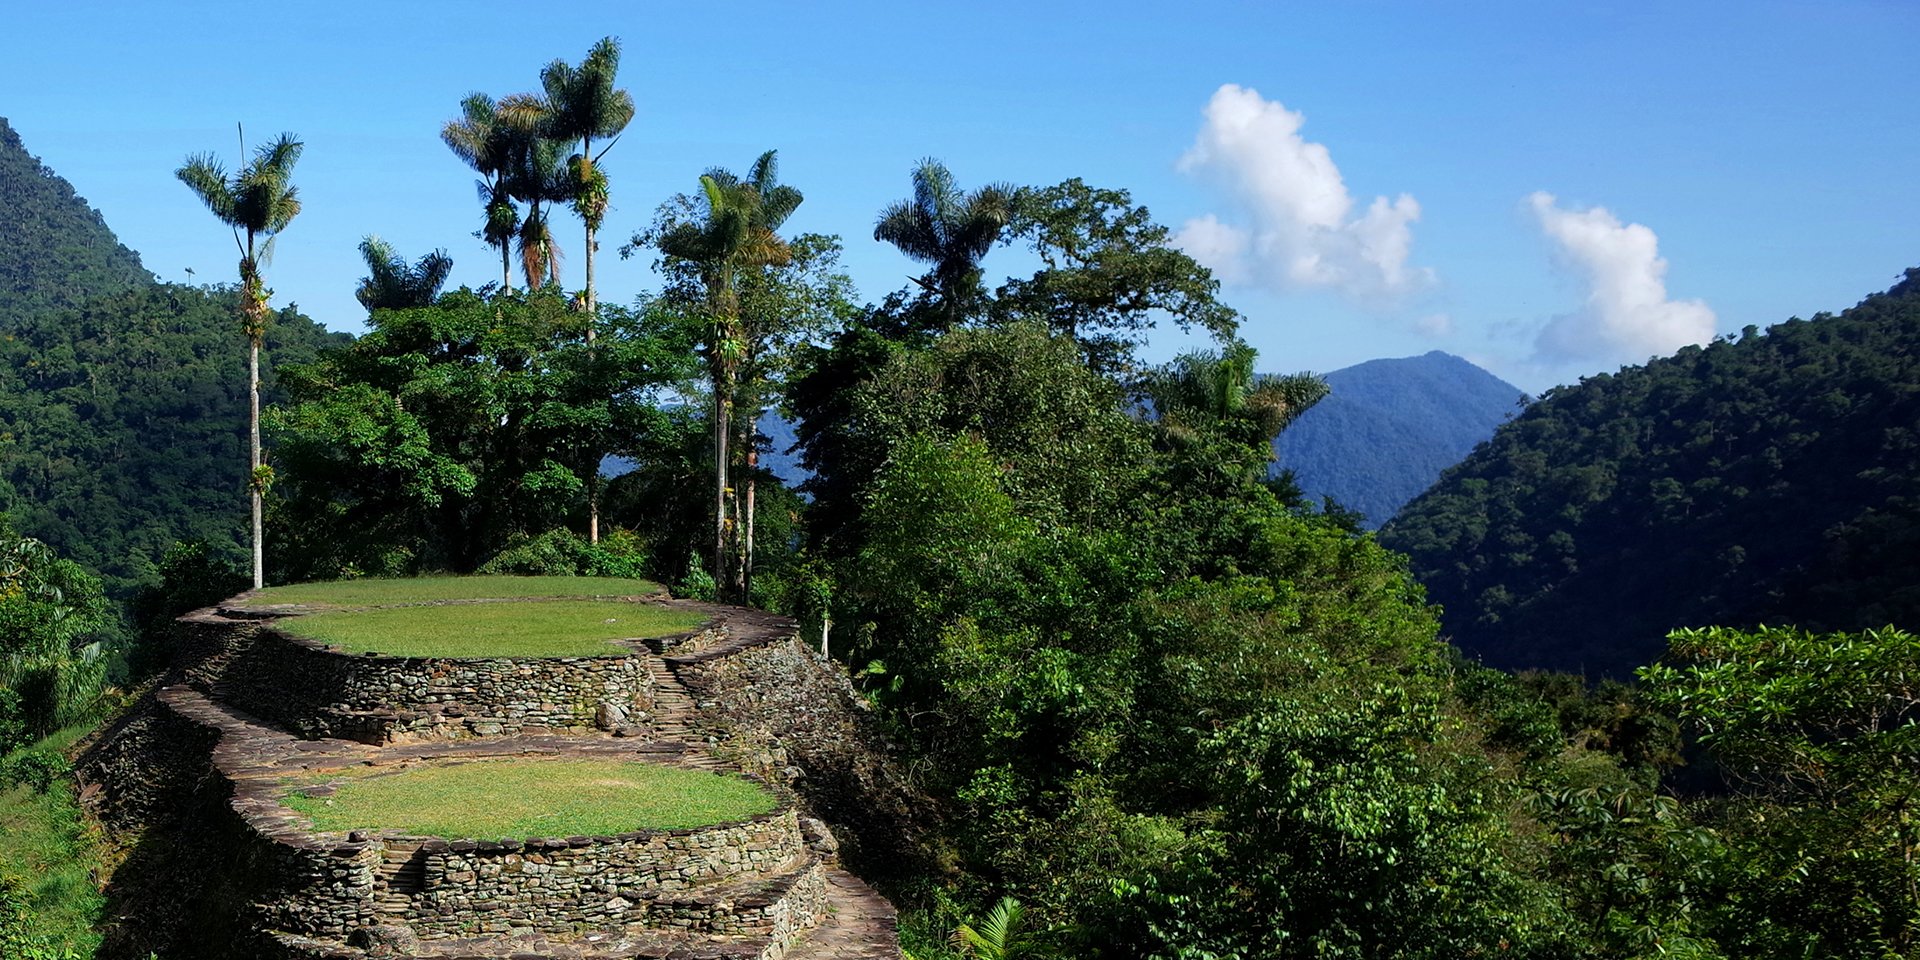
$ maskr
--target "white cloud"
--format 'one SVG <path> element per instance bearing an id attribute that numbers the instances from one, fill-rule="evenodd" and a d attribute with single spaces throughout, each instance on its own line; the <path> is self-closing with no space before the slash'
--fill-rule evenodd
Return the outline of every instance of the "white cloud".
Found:
<path id="1" fill-rule="evenodd" d="M 1545 234 L 1556 244 L 1558 258 L 1579 274 L 1589 290 L 1583 309 L 1551 319 L 1539 333 L 1535 343 L 1536 359 L 1551 362 L 1591 361 L 1638 362 L 1651 356 L 1668 354 L 1687 344 L 1703 344 L 1714 336 L 1716 316 L 1702 300 L 1669 300 L 1664 278 L 1669 263 L 1658 255 L 1658 239 L 1653 230 L 1639 223 L 1625 224 L 1603 207 L 1578 210 L 1561 209 L 1552 193 L 1534 192 L 1526 200 Z"/>
<path id="2" fill-rule="evenodd" d="M 1404 193 L 1392 200 L 1377 196 L 1360 215 L 1326 146 L 1301 137 L 1304 116 L 1250 89 L 1227 83 L 1215 91 L 1204 112 L 1205 120 L 1195 142 L 1179 161 L 1180 171 L 1203 175 L 1223 185 L 1238 205 L 1239 225 L 1210 214 L 1186 222 L 1177 234 L 1176 243 L 1228 282 L 1257 282 L 1279 290 L 1329 286 L 1362 297 L 1393 296 L 1431 281 L 1431 270 L 1407 266 L 1412 242 L 1411 224 L 1421 216 L 1418 201 Z"/>
<path id="3" fill-rule="evenodd" d="M 1413 327 L 1416 332 L 1428 337 L 1438 339 L 1450 336 L 1454 330 L 1454 324 L 1450 315 L 1446 313 L 1434 313 L 1417 318 L 1413 323 Z"/>

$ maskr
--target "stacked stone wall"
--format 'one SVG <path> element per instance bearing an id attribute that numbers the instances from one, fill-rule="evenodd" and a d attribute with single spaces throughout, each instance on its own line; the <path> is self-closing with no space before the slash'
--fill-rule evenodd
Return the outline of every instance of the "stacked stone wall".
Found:
<path id="1" fill-rule="evenodd" d="M 666 662 L 706 712 L 724 718 L 721 748 L 741 767 L 772 782 L 787 784 L 802 797 L 811 812 L 834 825 L 836 833 L 848 842 L 841 856 L 865 876 L 907 875 L 933 868 L 917 861 L 927 827 L 921 820 L 934 805 L 915 791 L 889 757 L 891 748 L 869 719 L 868 706 L 839 666 L 805 645 L 790 627 L 739 642 L 668 654 Z"/>
<path id="2" fill-rule="evenodd" d="M 772 816 L 716 827 L 604 837 L 499 842 L 435 842 L 428 845 L 423 887 L 404 919 L 423 938 L 465 936 L 481 933 L 563 933 L 639 924 L 682 927 L 709 933 L 761 933 L 772 928 L 770 917 L 762 930 L 750 921 L 780 898 L 772 896 L 749 916 L 739 915 L 724 898 L 690 894 L 723 884 L 743 882 L 794 864 L 804 853 L 795 816 L 790 810 Z"/>
<path id="3" fill-rule="evenodd" d="M 265 624 L 248 624 L 221 631 L 201 631 L 193 659 L 205 667 L 188 673 L 200 688 L 244 710 L 310 739 L 337 738 L 373 743 L 415 740 L 617 729 L 629 735 L 650 735 L 654 703 L 654 680 L 642 657 L 632 654 L 532 659 L 480 658 L 414 658 L 345 655 L 313 641 L 288 636 Z"/>

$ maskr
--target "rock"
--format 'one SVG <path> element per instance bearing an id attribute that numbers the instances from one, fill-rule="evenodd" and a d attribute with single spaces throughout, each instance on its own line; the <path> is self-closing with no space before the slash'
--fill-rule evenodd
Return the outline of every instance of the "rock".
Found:
<path id="1" fill-rule="evenodd" d="M 601 702 L 597 708 L 595 720 L 596 726 L 603 731 L 613 731 L 625 724 L 627 719 L 628 711 L 617 704 L 609 702 Z"/>
<path id="2" fill-rule="evenodd" d="M 369 958 L 411 957 L 416 955 L 420 940 L 411 928 L 400 925 L 378 925 L 356 929 L 348 938 L 349 944 L 364 949 Z"/>

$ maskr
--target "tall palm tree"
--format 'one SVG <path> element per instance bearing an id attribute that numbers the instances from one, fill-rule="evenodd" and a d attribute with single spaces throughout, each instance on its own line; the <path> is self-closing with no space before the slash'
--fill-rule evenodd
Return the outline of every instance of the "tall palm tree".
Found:
<path id="1" fill-rule="evenodd" d="M 1152 373 L 1143 385 L 1165 431 L 1172 438 L 1184 440 L 1222 424 L 1239 423 L 1249 442 L 1268 443 L 1310 407 L 1325 397 L 1330 389 L 1323 379 L 1307 374 L 1281 375 L 1256 375 L 1254 369 L 1257 353 L 1250 345 L 1238 340 L 1226 344 L 1218 353 L 1185 353 Z"/>
<path id="2" fill-rule="evenodd" d="M 708 331 L 707 361 L 714 400 L 713 431 L 715 461 L 715 534 L 712 572 L 717 583 L 726 583 L 730 444 L 734 398 L 744 344 L 735 279 L 742 270 L 784 264 L 791 252 L 776 231 L 804 199 L 798 190 L 777 184 L 776 152 L 766 151 L 755 162 L 745 180 L 723 169 L 712 169 L 700 178 L 702 194 L 693 201 L 699 216 L 668 225 L 655 240 L 663 255 L 692 264 L 704 289 Z"/>
<path id="3" fill-rule="evenodd" d="M 192 156 L 175 173 L 233 233 L 241 255 L 240 264 L 242 329 L 249 342 L 250 472 L 252 579 L 255 590 L 264 585 L 262 517 L 263 494 L 271 476 L 262 463 L 260 435 L 259 356 L 270 314 L 260 267 L 271 258 L 274 240 L 302 210 L 296 189 L 290 180 L 304 145 L 290 133 L 283 133 L 276 139 L 260 146 L 250 161 L 229 178 L 222 164 L 211 153 Z"/>
<path id="4" fill-rule="evenodd" d="M 561 254 L 548 223 L 546 204 L 566 201 L 574 195 L 564 157 L 567 144 L 550 138 L 551 106 L 544 97 L 532 94 L 514 94 L 499 99 L 497 114 L 507 130 L 508 175 L 505 183 L 508 194 L 527 205 L 527 212 L 520 222 L 517 243 L 528 288 L 559 282 Z"/>
<path id="5" fill-rule="evenodd" d="M 608 36 L 597 43 L 577 68 L 557 59 L 544 68 L 541 77 L 549 109 L 547 134 L 556 139 L 579 142 L 581 151 L 567 160 L 572 206 L 585 225 L 585 299 L 589 318 L 588 341 L 595 336 L 591 319 L 598 314 L 595 275 L 596 234 L 603 221 L 608 205 L 607 179 L 597 163 L 613 143 L 609 142 L 597 155 L 593 149 L 594 139 L 617 138 L 635 115 L 634 101 L 628 91 L 613 87 L 621 53 L 618 39 Z"/>
<path id="6" fill-rule="evenodd" d="M 969 192 L 959 189 L 947 168 L 935 158 L 926 158 L 912 171 L 913 198 L 893 203 L 882 211 L 874 229 L 874 239 L 891 243 L 913 260 L 930 265 L 930 272 L 914 281 L 939 300 L 947 328 L 955 326 L 974 310 L 984 295 L 980 264 L 1012 217 L 1014 189 L 1006 184 L 990 184 Z"/>
<path id="7" fill-rule="evenodd" d="M 498 104 L 487 94 L 473 93 L 462 101 L 462 117 L 444 124 L 441 136 L 448 147 L 484 178 L 476 183 L 485 218 L 480 235 L 485 242 L 501 251 L 502 292 L 511 292 L 511 245 L 519 227 L 519 214 L 513 203 L 508 183 L 512 168 L 514 131 L 500 116 Z"/>
<path id="8" fill-rule="evenodd" d="M 364 238 L 359 248 L 370 274 L 363 279 L 356 293 L 357 299 L 370 311 L 378 309 L 405 309 L 432 305 L 449 275 L 454 261 L 442 250 L 436 250 L 411 265 L 387 242 L 377 236 L 371 235 Z"/>

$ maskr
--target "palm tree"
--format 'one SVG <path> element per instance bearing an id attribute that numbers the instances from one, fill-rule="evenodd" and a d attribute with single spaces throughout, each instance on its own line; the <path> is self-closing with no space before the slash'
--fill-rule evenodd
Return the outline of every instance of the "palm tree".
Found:
<path id="1" fill-rule="evenodd" d="M 443 125 L 441 137 L 451 150 L 484 178 L 476 183 L 486 218 L 480 236 L 488 245 L 498 248 L 501 256 L 503 292 L 511 292 L 511 243 L 519 228 L 519 216 L 507 187 L 512 167 L 513 129 L 500 117 L 498 104 L 485 93 L 473 93 L 462 101 L 462 117 Z"/>
<path id="2" fill-rule="evenodd" d="M 1175 440 L 1188 440 L 1214 427 L 1237 422 L 1249 443 L 1268 443 L 1310 407 L 1325 397 L 1330 389 L 1325 381 L 1309 374 L 1279 375 L 1255 375 L 1256 350 L 1241 340 L 1226 344 L 1219 353 L 1185 353 L 1152 373 L 1145 382 L 1145 393 L 1153 404 L 1163 430 Z"/>
<path id="3" fill-rule="evenodd" d="M 882 211 L 874 231 L 874 239 L 891 243 L 913 260 L 931 265 L 928 274 L 914 280 L 929 294 L 939 299 L 948 329 L 971 313 L 984 295 L 980 263 L 1012 217 L 1014 189 L 1006 184 L 991 184 L 966 193 L 958 188 L 946 167 L 938 159 L 926 158 L 912 172 L 914 197 L 894 203 Z"/>
<path id="4" fill-rule="evenodd" d="M 442 250 L 436 250 L 422 257 L 411 266 L 391 245 L 377 236 L 371 235 L 364 238 L 359 248 L 370 274 L 363 279 L 355 295 L 367 310 L 416 308 L 432 305 L 450 273 L 454 261 Z"/>
<path id="5" fill-rule="evenodd" d="M 613 87 L 621 50 L 617 38 L 607 37 L 597 43 L 577 68 L 557 59 L 544 68 L 541 77 L 549 108 L 548 135 L 559 140 L 579 141 L 581 150 L 567 161 L 572 206 L 585 224 L 585 295 L 589 324 L 586 337 L 594 339 L 592 318 L 598 314 L 595 274 L 596 235 L 608 207 L 607 177 L 596 165 L 612 145 L 611 141 L 597 154 L 592 150 L 595 138 L 616 138 L 634 117 L 634 102 L 628 91 Z"/>
<path id="6" fill-rule="evenodd" d="M 745 350 L 735 278 L 743 270 L 786 263 L 791 252 L 776 232 L 803 200 L 799 190 L 777 184 L 776 152 L 769 150 L 757 159 L 745 180 L 717 167 L 701 177 L 702 194 L 693 200 L 699 218 L 671 223 L 655 240 L 663 255 L 692 265 L 705 292 L 704 310 L 708 320 L 707 362 L 714 400 L 713 427 L 715 462 L 715 529 L 713 574 L 716 583 L 725 583 L 731 423 L 741 358 Z"/>
<path id="7" fill-rule="evenodd" d="M 529 289 L 559 281 L 561 254 L 550 229 L 544 204 L 569 200 L 574 193 L 563 157 L 567 144 L 550 138 L 551 106 L 543 97 L 531 94 L 514 94 L 499 99 L 496 113 L 506 128 L 508 173 L 505 188 L 513 198 L 527 204 L 527 215 L 519 221 L 518 244 L 523 270 Z"/>
<path id="8" fill-rule="evenodd" d="M 304 146 L 292 133 L 283 133 L 276 139 L 259 147 L 250 161 L 230 178 L 212 153 L 192 156 L 175 173 L 207 206 L 221 222 L 231 227 L 241 255 L 240 264 L 242 329 L 249 341 L 250 471 L 252 578 L 255 590 L 264 585 L 262 518 L 263 494 L 271 476 L 262 463 L 260 435 L 259 356 L 270 314 L 267 306 L 269 295 L 261 276 L 260 267 L 271 258 L 273 242 L 301 210 L 296 188 L 291 184 L 291 174 Z"/>

